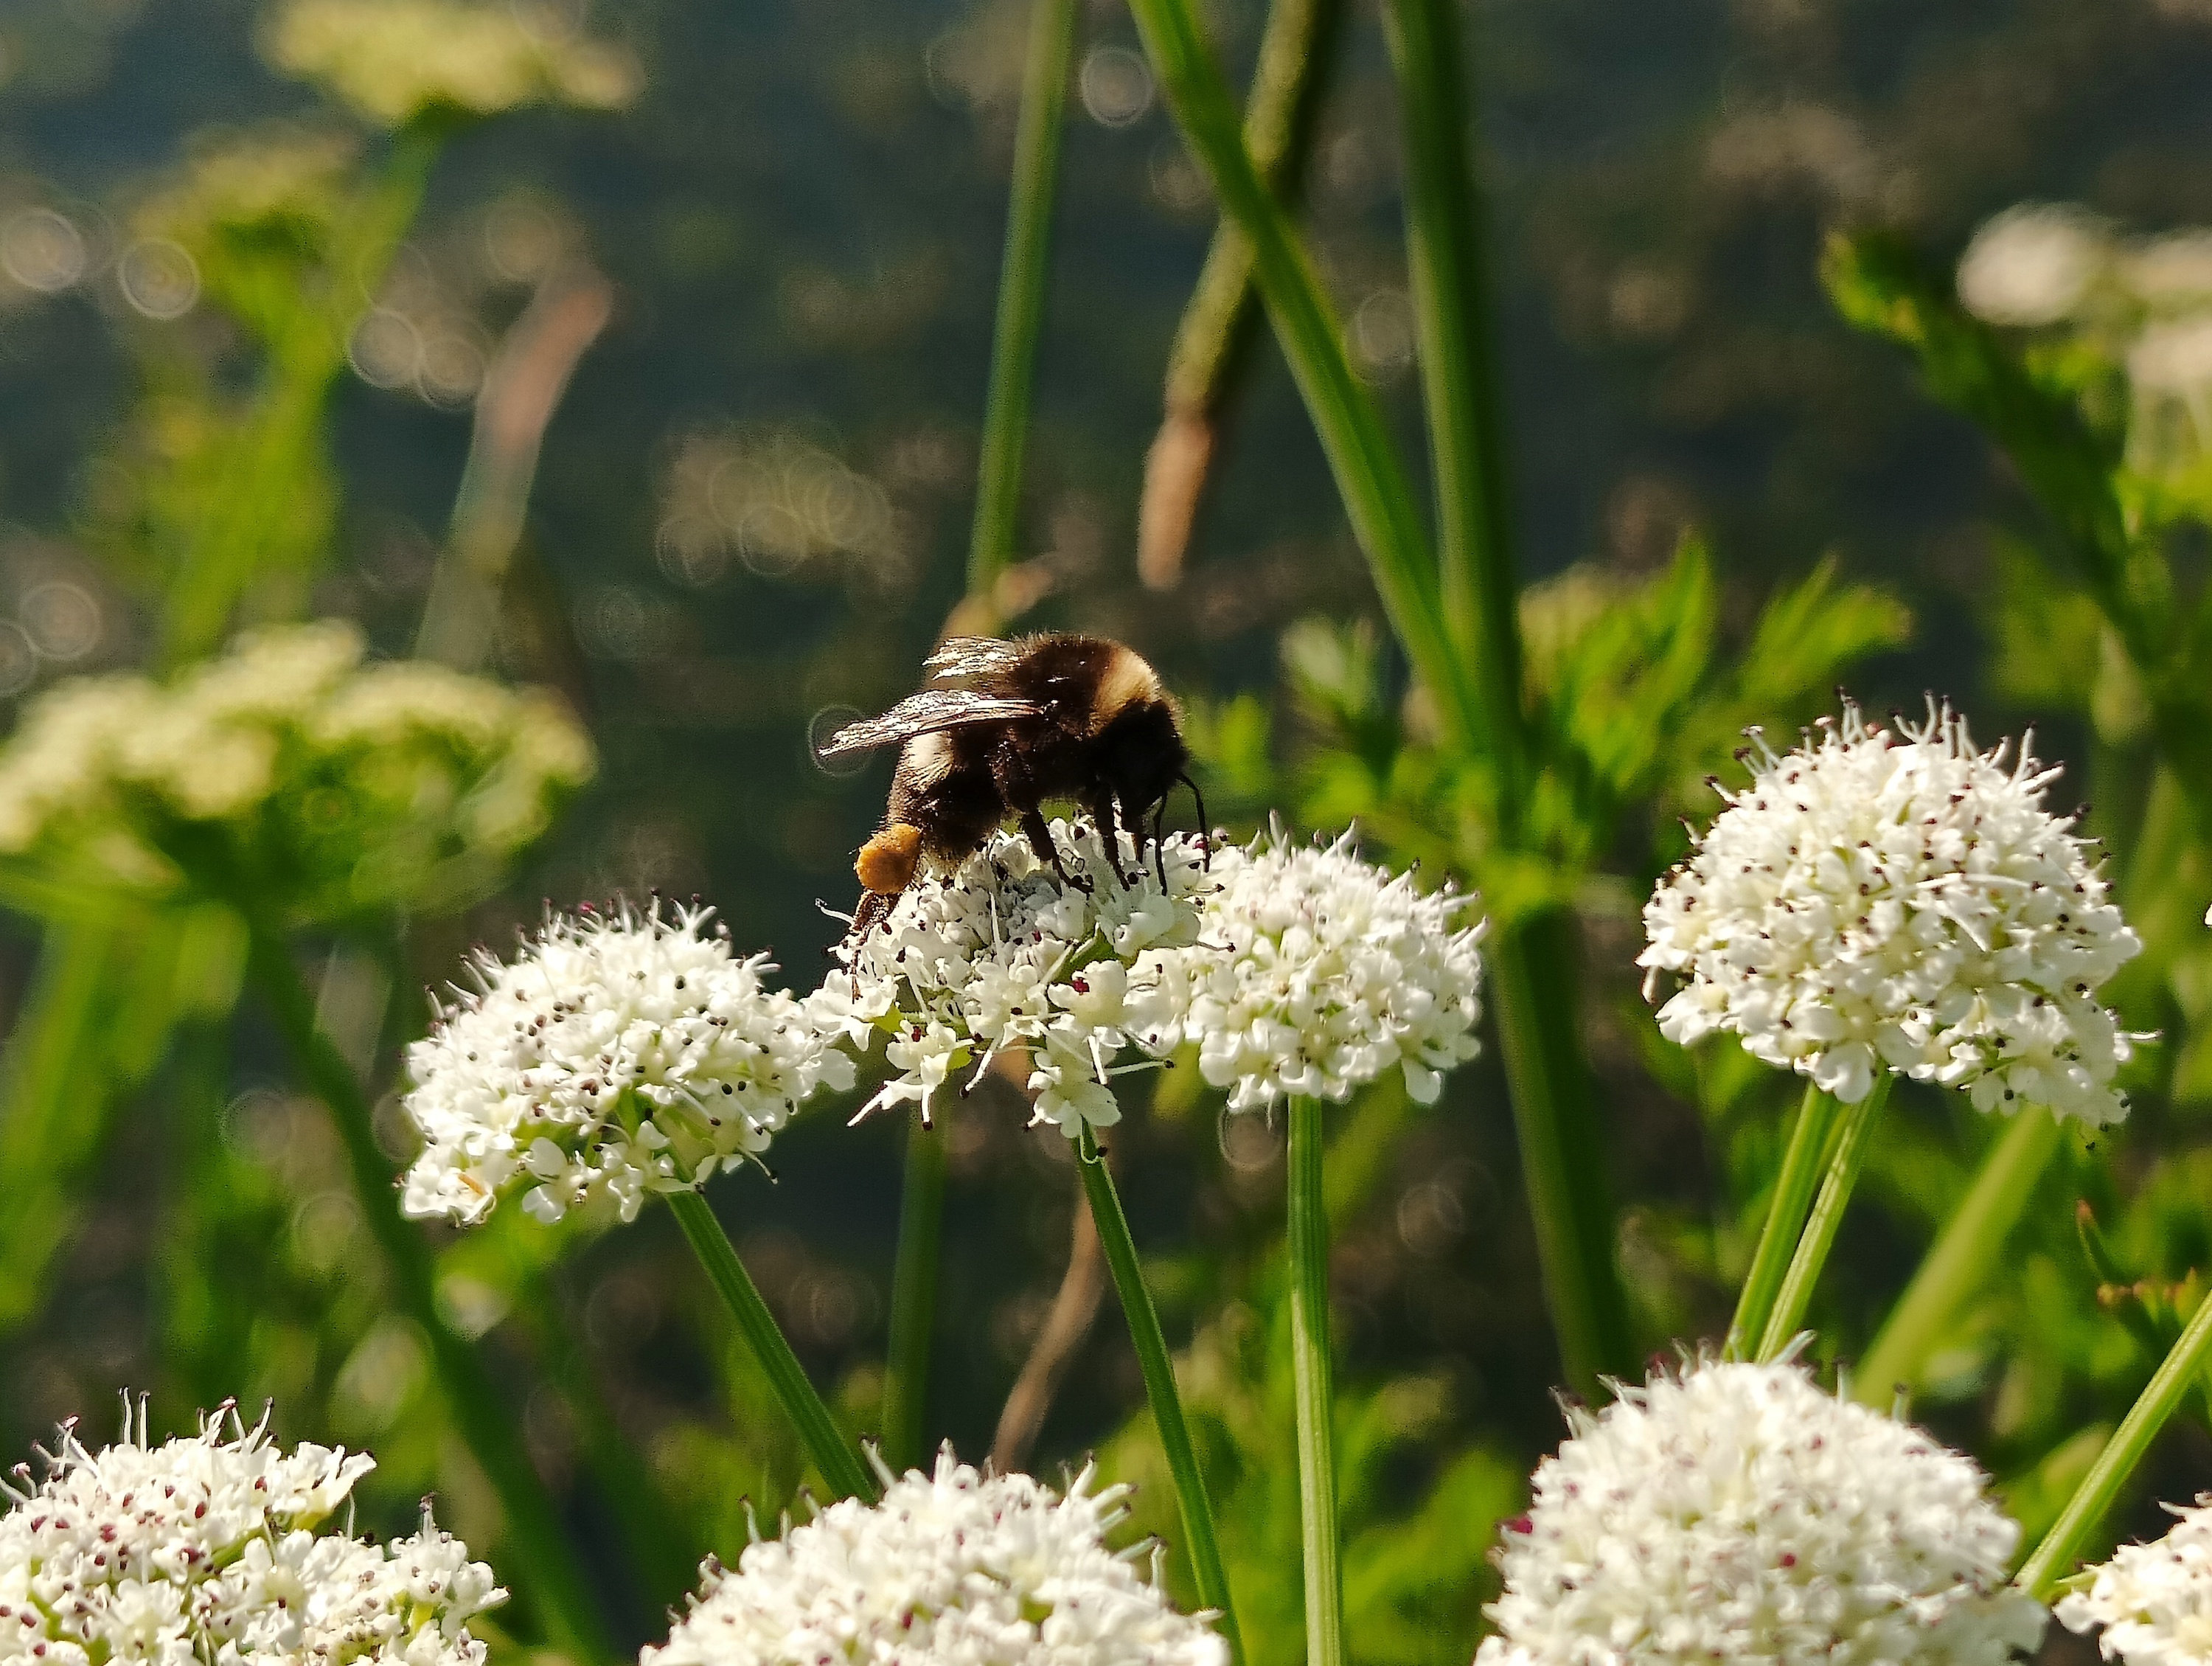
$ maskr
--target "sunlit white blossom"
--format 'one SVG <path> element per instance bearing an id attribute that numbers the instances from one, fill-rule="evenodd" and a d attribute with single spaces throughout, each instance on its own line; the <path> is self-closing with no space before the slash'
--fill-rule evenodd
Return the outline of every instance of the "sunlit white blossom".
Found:
<path id="1" fill-rule="evenodd" d="M 2105 1657 L 2123 1659 L 2130 1666 L 2203 1666 L 2212 1660 L 2212 1493 L 2207 1493 L 2191 1508 L 2166 1506 L 2179 1519 L 2165 1536 L 2154 1542 L 2124 1545 L 2106 1562 L 2093 1569 L 2087 1587 L 2069 1593 L 2055 1603 L 2054 1613 L 2065 1626 L 2079 1633 L 2101 1628 L 2100 1645 Z"/>
<path id="2" fill-rule="evenodd" d="M 337 1518 L 372 1458 L 305 1444 L 287 1453 L 269 1442 L 264 1421 L 249 1430 L 224 1412 L 205 1419 L 198 1435 L 151 1445 L 140 1412 L 119 1443 L 94 1452 L 67 1426 L 41 1480 L 20 1468 L 13 1506 L 0 1522 L 0 1661 L 45 1666 L 88 1666 L 94 1662 L 378 1663 L 378 1666 L 482 1666 L 488 1651 L 467 1629 L 470 1619 L 506 1599 L 488 1566 L 470 1560 L 465 1545 L 433 1525 L 426 1507 L 420 1533 L 380 1546 L 356 1536 Z"/>
<path id="3" fill-rule="evenodd" d="M 550 1221 L 581 1202 L 607 1200 L 629 1220 L 648 1193 L 688 1189 L 763 1152 L 798 1106 L 819 1086 L 850 1087 L 854 1067 L 806 1006 L 765 981 L 776 969 L 762 955 L 739 958 L 709 909 L 694 907 L 665 914 L 658 901 L 647 909 L 556 916 L 507 963 L 480 950 L 470 968 L 476 985 L 441 1006 L 432 1031 L 409 1049 L 406 1111 L 425 1143 L 404 1178 L 404 1207 L 410 1215 L 479 1220 L 505 1191 L 521 1190 L 526 1210 Z"/>
<path id="4" fill-rule="evenodd" d="M 2142 945 L 2113 903 L 2093 847 L 2042 806 L 2054 775 L 2027 751 L 2008 766 L 2008 745 L 1978 753 L 1961 720 L 1945 708 L 1920 726 L 1871 727 L 1850 707 L 1786 754 L 1755 744 L 1750 786 L 1721 792 L 1728 805 L 1686 861 L 1664 878 L 1645 907 L 1647 993 L 1662 972 L 1684 980 L 1658 1012 L 1662 1032 L 1685 1046 L 1717 1031 L 1734 1032 L 1757 1058 L 1794 1068 L 1848 1103 L 1863 1098 L 1881 1070 L 1962 1088 L 1983 1110 L 2037 1104 L 2100 1126 L 2126 1115 L 2112 1078 L 2135 1041 L 2097 1000 L 2096 991 Z"/>
<path id="5" fill-rule="evenodd" d="M 1167 983 L 1183 1006 L 1185 1034 L 1198 1043 L 1200 1071 L 1211 1085 L 1229 1089 L 1231 1110 L 1260 1109 L 1291 1095 L 1344 1101 L 1356 1089 L 1396 1070 L 1418 1103 L 1435 1101 L 1443 1073 L 1478 1053 L 1481 964 L 1478 950 L 1487 922 L 1463 923 L 1476 901 L 1450 890 L 1420 891 L 1409 873 L 1395 874 L 1358 856 L 1349 832 L 1328 844 L 1296 844 L 1277 830 L 1218 859 L 1197 944 L 1176 959 Z"/>
<path id="6" fill-rule="evenodd" d="M 1103 1539 L 1124 1517 L 1125 1487 L 1091 1491 L 1096 1470 L 1086 1467 L 1061 1496 L 1024 1474 L 988 1475 L 957 1462 L 947 1448 L 930 1475 L 915 1469 L 890 1482 L 878 1505 L 847 1499 L 744 1551 L 734 1571 L 708 1563 L 702 1587 L 665 1645 L 644 1650 L 641 1666 L 812 1666 L 829 1660 L 935 1666 L 1226 1666 L 1226 1645 L 1203 1619 L 1176 1613 L 1154 1578 L 1141 1578 L 1134 1564 L 1143 1551 L 1109 1552 Z"/>
<path id="7" fill-rule="evenodd" d="M 1820 1391 L 1800 1365 L 1699 1362 L 1630 1389 L 1601 1412 L 1571 1411 L 1570 1438 L 1534 1472 L 1529 1514 L 1505 1527 L 1499 1561 L 1504 1591 L 1486 1610 L 1499 1633 L 1482 1644 L 1476 1666 L 1598 1666 L 1598 1663 L 1784 1663 L 1803 1666 L 1847 1660 L 1911 1666 L 1999 1666 L 2039 1643 L 2047 1618 L 2041 1605 L 2008 1583 L 2019 1529 L 1988 1498 L 1979 1469 L 1918 1429 Z"/>
<path id="8" fill-rule="evenodd" d="M 364 639 L 352 624 L 331 620 L 246 635 L 231 652 L 189 668 L 165 685 L 133 674 L 64 681 L 33 702 L 0 753 L 0 858 L 28 864 L 65 883 L 163 893 L 180 884 L 176 839 L 215 834 L 292 909 L 312 917 L 335 917 L 398 903 L 420 909 L 465 902 L 497 879 L 501 861 L 542 833 L 561 799 L 591 776 L 596 763 L 589 739 L 550 694 L 514 690 L 435 666 L 406 662 L 363 666 Z"/>
<path id="9" fill-rule="evenodd" d="M 1967 309 L 1990 323 L 2010 326 L 2037 326 L 2057 323 L 2073 313 L 2113 255 L 2101 223 L 2083 210 L 2068 205 L 2027 204 L 2005 210 L 1981 226 L 1961 258 L 1956 277 L 1959 297 Z"/>
<path id="10" fill-rule="evenodd" d="M 1073 883 L 1063 883 L 1019 836 L 1000 832 L 950 875 L 917 877 L 879 927 L 845 944 L 817 1000 L 841 1009 L 848 1038 L 864 1046 L 881 1033 L 890 1077 L 865 1110 L 912 1104 L 927 1118 L 948 1087 L 956 1091 L 1002 1049 L 1027 1049 L 1038 1118 L 1056 1122 L 1073 1138 L 1083 1126 L 1109 1126 L 1119 1116 L 1108 1081 L 1125 1053 L 1138 1065 L 1174 1049 L 1183 1015 L 1168 983 L 1167 963 L 1200 938 L 1200 909 L 1217 882 L 1196 840 L 1171 837 L 1124 880 L 1111 873 L 1097 833 L 1087 823 L 1053 823 L 1051 830 Z M 1212 857 L 1219 870 L 1229 853 Z"/>

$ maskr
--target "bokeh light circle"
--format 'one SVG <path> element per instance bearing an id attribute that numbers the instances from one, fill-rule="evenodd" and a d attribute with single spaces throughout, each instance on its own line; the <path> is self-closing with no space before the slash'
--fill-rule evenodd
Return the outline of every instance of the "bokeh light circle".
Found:
<path id="1" fill-rule="evenodd" d="M 197 303 L 202 288 L 198 266 L 190 252 L 176 242 L 162 239 L 145 239 L 131 244 L 118 259 L 116 271 L 117 283 L 126 301 L 140 313 L 160 321 L 180 318 Z"/>

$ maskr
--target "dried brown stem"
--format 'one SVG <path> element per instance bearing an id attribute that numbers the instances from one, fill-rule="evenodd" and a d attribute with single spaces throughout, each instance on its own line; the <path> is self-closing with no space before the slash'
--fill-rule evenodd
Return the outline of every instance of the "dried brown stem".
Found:
<path id="1" fill-rule="evenodd" d="M 1097 1313 L 1105 1290 L 1106 1267 L 1092 1215 L 1079 1195 L 1073 1212 L 1070 1260 L 1060 1287 L 1032 1349 L 1002 1409 L 991 1450 L 991 1462 L 1001 1474 L 1022 1470 L 1025 1466 L 1066 1369 L 1087 1335 Z"/>
<path id="2" fill-rule="evenodd" d="M 1170 589 L 1177 582 L 1218 441 L 1218 422 L 1241 345 L 1249 331 L 1255 292 L 1251 250 L 1242 233 L 1225 218 L 1216 230 L 1202 271 L 1176 332 L 1166 374 L 1164 423 L 1148 453 L 1139 511 L 1138 567 L 1140 580 L 1149 589 Z M 1279 197 L 1295 197 L 1310 154 L 1322 71 L 1342 0 L 1273 0 L 1267 16 L 1246 107 L 1244 138 L 1265 184 Z"/>

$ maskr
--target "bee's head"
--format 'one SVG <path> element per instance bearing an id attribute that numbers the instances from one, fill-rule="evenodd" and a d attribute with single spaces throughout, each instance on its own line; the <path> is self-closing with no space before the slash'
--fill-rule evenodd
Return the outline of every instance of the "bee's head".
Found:
<path id="1" fill-rule="evenodd" d="M 1117 796 L 1133 813 L 1140 816 L 1162 802 L 1189 763 L 1188 751 L 1181 734 L 1176 706 L 1163 692 L 1125 703 L 1102 731 L 1099 740 L 1101 771 L 1112 784 Z"/>

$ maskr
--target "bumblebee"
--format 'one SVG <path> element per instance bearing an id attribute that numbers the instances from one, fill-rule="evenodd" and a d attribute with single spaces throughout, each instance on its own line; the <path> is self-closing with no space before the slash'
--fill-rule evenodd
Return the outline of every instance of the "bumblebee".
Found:
<path id="1" fill-rule="evenodd" d="M 1048 632 L 1012 641 L 966 637 L 947 639 L 925 662 L 926 686 L 888 711 L 840 729 L 820 751 L 826 757 L 895 745 L 900 749 L 883 824 L 860 851 L 854 869 L 866 893 L 853 921 L 855 937 L 884 919 L 926 859 L 950 866 L 970 854 L 1009 818 L 1015 818 L 1038 859 L 1070 880 L 1041 809 L 1047 800 L 1071 800 L 1091 814 L 1119 876 L 1119 836 L 1125 831 L 1141 863 L 1146 815 L 1164 886 L 1164 859 L 1158 848 L 1167 794 L 1177 781 L 1190 787 L 1204 826 L 1203 800 L 1191 778 L 1176 706 L 1150 664 L 1123 643 L 1099 637 Z"/>

